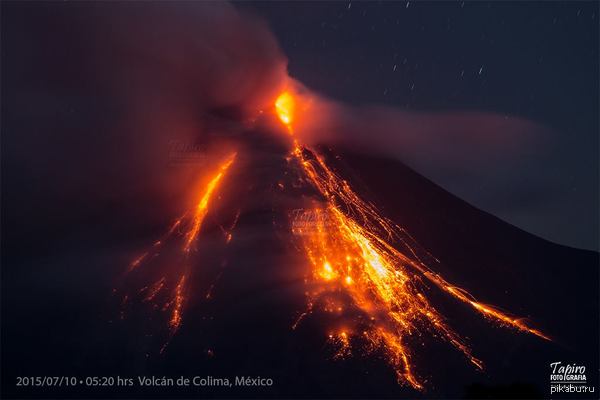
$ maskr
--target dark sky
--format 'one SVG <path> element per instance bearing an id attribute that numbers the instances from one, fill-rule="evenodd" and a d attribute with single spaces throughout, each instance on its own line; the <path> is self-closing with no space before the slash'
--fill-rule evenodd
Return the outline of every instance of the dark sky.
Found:
<path id="1" fill-rule="evenodd" d="M 518 121 L 506 128 L 521 126 L 521 131 L 506 132 L 506 137 L 514 139 L 526 126 L 541 126 L 544 132 L 523 162 L 487 148 L 439 140 L 449 131 L 465 127 L 472 133 L 482 132 L 478 145 L 485 144 L 490 131 L 475 118 L 446 129 L 442 118 L 422 141 L 432 149 L 403 162 L 464 200 L 527 231 L 560 244 L 598 250 L 598 148 L 598 2 L 239 2 L 234 7 L 257 15 L 268 23 L 254 44 L 264 51 L 245 51 L 248 46 L 234 34 L 226 47 L 219 43 L 206 46 L 215 31 L 245 32 L 239 27 L 253 22 L 245 15 L 231 17 L 226 24 L 206 23 L 214 19 L 205 3 L 142 3 L 134 5 L 101 2 L 7 3 L 3 6 L 2 49 L 3 123 L 2 127 L 3 189 L 10 188 L 16 204 L 41 214 L 30 219 L 50 218 L 51 212 L 35 208 L 38 192 L 60 204 L 89 190 L 100 205 L 119 198 L 117 187 L 131 187 L 142 176 L 153 182 L 146 168 L 153 150 L 164 151 L 164 145 L 182 126 L 191 136 L 199 131 L 198 104 L 206 101 L 205 90 L 214 80 L 225 84 L 225 99 L 244 92 L 238 83 L 278 75 L 268 69 L 280 56 L 275 39 L 288 60 L 289 73 L 311 89 L 343 105 L 388 107 L 401 123 L 388 129 L 400 136 L 411 136 L 401 121 L 419 115 L 412 128 L 434 122 L 437 113 L 471 112 Z M 250 61 L 257 57 L 263 64 L 233 61 L 219 64 L 207 76 L 205 47 L 215 59 L 227 61 L 240 50 Z M 481 168 L 451 170 L 461 163 L 460 154 L 466 160 L 492 158 Z M 139 12 L 153 14 L 151 23 L 135 23 Z M 108 178 L 111 190 L 103 190 L 91 177 Z M 11 213 L 16 225 L 22 227 L 22 215 Z M 107 162 L 104 156 L 117 153 L 118 161 Z M 439 156 L 454 155 L 453 164 Z M 124 127 L 121 121 L 128 119 L 132 126 Z M 122 174 L 126 168 L 136 173 Z"/>
<path id="2" fill-rule="evenodd" d="M 557 242 L 583 248 L 598 249 L 598 2 L 269 2 L 235 3 L 240 8 L 250 10 L 266 19 L 288 58 L 290 74 L 311 88 L 336 100 L 357 105 L 386 105 L 417 111 L 473 110 L 524 118 L 549 129 L 545 138 L 546 154 L 523 169 L 510 171 L 507 184 L 500 187 L 473 180 L 457 184 L 444 180 L 443 174 L 435 169 L 419 171 L 447 189 L 479 207 L 533 233 Z M 516 189 L 521 172 L 551 185 L 550 191 L 541 191 L 533 187 Z"/>

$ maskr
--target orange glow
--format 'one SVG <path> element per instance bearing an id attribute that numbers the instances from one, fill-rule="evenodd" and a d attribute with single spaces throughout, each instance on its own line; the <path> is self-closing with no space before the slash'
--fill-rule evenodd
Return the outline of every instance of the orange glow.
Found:
<path id="1" fill-rule="evenodd" d="M 336 348 L 335 359 L 350 357 L 355 349 L 381 353 L 395 372 L 399 383 L 421 391 L 425 385 L 414 364 L 415 342 L 422 343 L 421 337 L 428 334 L 449 344 L 480 370 L 484 363 L 475 357 L 466 342 L 447 322 L 428 298 L 432 291 L 439 291 L 438 295 L 464 304 L 494 323 L 550 340 L 548 336 L 530 326 L 525 320 L 508 315 L 491 306 L 479 302 L 465 290 L 447 282 L 419 259 L 420 248 L 404 230 L 382 215 L 372 203 L 366 201 L 329 166 L 323 154 L 301 143 L 296 136 L 306 125 L 297 125 L 309 115 L 310 100 L 306 97 L 296 98 L 291 90 L 286 90 L 276 98 L 273 111 L 291 135 L 292 149 L 287 159 L 289 171 L 298 177 L 299 186 L 313 191 L 313 202 L 303 211 L 310 219 L 292 222 L 290 228 L 306 261 L 307 306 L 293 325 L 293 330 L 305 318 L 316 312 L 331 315 L 332 325 L 328 327 L 325 339 Z M 130 263 L 128 271 L 137 274 L 143 265 L 157 259 L 163 246 L 172 238 L 176 239 L 177 255 L 161 266 L 160 277 L 155 276 L 141 289 L 124 295 L 122 305 L 130 304 L 136 297 L 160 312 L 170 337 L 176 333 L 182 323 L 190 281 L 190 261 L 197 262 L 193 255 L 209 210 L 219 198 L 218 192 L 237 156 L 235 152 L 222 159 L 203 179 L 204 185 L 199 191 L 193 207 L 174 222 L 166 234 L 154 243 L 150 249 Z M 240 215 L 239 209 L 231 226 L 221 227 L 224 247 L 234 240 L 233 232 Z M 214 282 L 205 295 L 206 300 L 212 297 Z M 295 186 L 278 182 L 279 190 Z"/>
<path id="2" fill-rule="evenodd" d="M 351 350 L 350 335 L 344 330 L 337 333 L 332 333 L 328 335 L 329 341 L 335 346 L 339 348 L 334 356 L 334 358 L 338 359 L 342 359 L 351 356 Z"/>
<path id="3" fill-rule="evenodd" d="M 285 91 L 276 99 L 275 104 L 275 109 L 278 117 L 286 126 L 290 127 L 292 123 L 294 118 L 294 114 L 296 107 L 296 103 L 294 98 L 289 91 Z"/>
<path id="4" fill-rule="evenodd" d="M 208 211 L 212 199 L 227 172 L 236 159 L 237 153 L 233 152 L 222 161 L 214 175 L 209 176 L 208 183 L 201 192 L 195 209 L 187 212 L 175 221 L 163 237 L 152 244 L 152 252 L 146 252 L 131 262 L 127 271 L 129 273 L 138 268 L 147 260 L 157 257 L 160 253 L 161 248 L 167 240 L 173 236 L 183 238 L 182 259 L 176 264 L 171 264 L 162 277 L 153 283 L 146 286 L 138 291 L 141 303 L 150 303 L 153 309 L 168 313 L 167 323 L 169 331 L 169 337 L 173 336 L 182 324 L 184 306 L 186 301 L 188 260 L 193 244 L 197 239 Z M 239 211 L 229 230 L 225 231 L 225 244 L 232 240 L 231 233 L 239 217 Z M 168 341 L 162 347 L 161 352 L 166 348 Z M 124 299 L 128 299 L 128 295 L 124 295 Z M 175 271 L 168 277 L 170 271 Z"/>
<path id="5" fill-rule="evenodd" d="M 148 254 L 147 252 L 146 252 L 131 262 L 128 269 L 129 272 L 134 270 L 135 269 L 141 264 Z"/>
<path id="6" fill-rule="evenodd" d="M 175 295 L 173 301 L 174 302 L 170 322 L 171 330 L 176 331 L 181 324 L 182 318 L 182 309 L 185 298 L 184 293 L 185 275 L 181 277 L 181 278 L 175 289 Z"/>
<path id="7" fill-rule="evenodd" d="M 223 176 L 227 171 L 235 159 L 237 153 L 233 153 L 220 167 L 219 172 L 211 179 L 204 192 L 197 206 L 193 221 L 192 227 L 189 231 L 186 236 L 187 237 L 184 248 L 184 251 L 189 252 L 191 245 L 197 236 L 203 221 L 208 211 L 208 204 L 212 194 Z"/>
<path id="8" fill-rule="evenodd" d="M 147 295 L 144 297 L 143 301 L 145 302 L 149 302 L 153 300 L 160 291 L 161 291 L 165 284 L 165 278 L 163 277 L 158 281 L 156 282 L 149 288 L 146 287 L 144 291 L 148 291 Z"/>
<path id="9" fill-rule="evenodd" d="M 455 287 L 433 272 L 416 257 L 416 250 L 410 246 L 403 229 L 381 216 L 373 204 L 366 202 L 356 194 L 349 184 L 330 169 L 323 158 L 314 150 L 303 146 L 294 138 L 294 146 L 288 161 L 295 164 L 301 180 L 307 180 L 322 198 L 309 212 L 320 217 L 312 219 L 313 226 L 292 227 L 292 232 L 298 237 L 312 269 L 307 281 L 314 289 L 307 293 L 308 308 L 296 322 L 293 328 L 317 307 L 325 312 L 338 314 L 359 310 L 363 318 L 348 317 L 347 325 L 360 327 L 361 338 L 367 341 L 369 350 L 381 349 L 396 372 L 399 382 L 421 390 L 424 384 L 413 371 L 411 352 L 407 342 L 427 331 L 444 340 L 464 354 L 468 360 L 478 368 L 483 368 L 483 362 L 476 358 L 462 338 L 449 327 L 444 319 L 426 297 L 427 286 L 422 282 L 426 279 L 451 296 L 469 305 L 484 316 L 500 324 L 547 339 L 541 332 L 528 326 L 523 320 L 511 317 L 491 307 L 477 302 L 465 290 Z M 345 331 L 329 334 L 329 340 L 339 348 L 336 359 L 351 354 L 352 331 Z M 286 112 L 281 117 L 279 102 L 290 97 L 286 91 L 277 99 L 276 106 L 279 117 L 292 134 L 291 119 Z M 405 254 L 390 243 L 401 242 L 407 249 Z"/>

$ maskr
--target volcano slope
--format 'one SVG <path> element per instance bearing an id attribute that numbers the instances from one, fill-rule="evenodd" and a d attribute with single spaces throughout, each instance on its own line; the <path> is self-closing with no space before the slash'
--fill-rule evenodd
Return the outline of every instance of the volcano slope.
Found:
<path id="1" fill-rule="evenodd" d="M 52 365 L 62 371 L 76 364 L 83 375 L 211 376 L 217 378 L 241 376 L 272 378 L 274 383 L 271 387 L 205 387 L 189 389 L 120 387 L 118 395 L 153 397 L 190 397 L 190 393 L 213 397 L 512 397 L 527 398 L 548 396 L 551 361 L 576 362 L 593 371 L 598 368 L 598 254 L 559 246 L 537 238 L 463 202 L 399 162 L 362 155 L 343 149 L 321 149 L 322 154 L 362 197 L 378 206 L 382 214 L 404 227 L 430 256 L 426 256 L 429 266 L 449 281 L 468 290 L 477 300 L 528 318 L 553 340 L 548 341 L 491 322 L 463 304 L 432 286 L 427 292 L 430 302 L 486 365 L 479 371 L 457 350 L 427 332 L 414 336 L 411 364 L 425 386 L 421 391 L 400 382 L 381 351 L 365 351 L 359 346 L 340 358 L 339 345 L 330 341 L 327 334 L 337 321 L 328 313 L 317 310 L 297 321 L 306 309 L 307 278 L 311 271 L 305 255 L 290 228 L 294 216 L 316 195 L 313 189 L 300 184 L 289 166 L 289 149 L 285 141 L 258 131 L 244 131 L 237 156 L 207 214 L 194 251 L 187 260 L 190 272 L 181 323 L 173 333 L 168 327 L 169 316 L 141 302 L 127 309 L 123 319 L 121 299 L 110 305 L 96 300 L 86 311 L 86 315 L 102 315 L 111 323 L 96 322 L 93 329 L 79 329 L 76 324 L 52 331 L 52 349 L 39 345 L 19 355 L 18 365 L 37 358 L 40 372 Z M 168 265 L 175 242 L 166 241 L 163 256 L 167 261 L 154 268 L 140 268 L 137 278 L 124 283 L 132 293 L 161 274 L 178 272 Z M 49 315 L 75 312 L 75 304 L 54 299 L 45 304 Z M 84 388 L 62 389 L 60 393 L 80 396 L 89 394 Z M 224 240 L 223 227 L 236 220 L 230 241 Z M 99 388 L 94 393 L 107 397 L 116 394 L 111 388 Z M 146 234 L 149 245 L 161 235 L 161 229 Z M 588 383 L 597 385 L 597 377 L 589 373 Z M 57 352 L 65 355 L 60 359 L 49 356 Z"/>
<path id="2" fill-rule="evenodd" d="M 538 397 L 547 394 L 550 363 L 559 360 L 577 360 L 592 370 L 597 365 L 598 307 L 598 254 L 567 248 L 539 239 L 465 203 L 398 162 L 340 151 L 321 150 L 322 154 L 359 194 L 379 207 L 380 211 L 408 231 L 425 252 L 428 265 L 450 282 L 467 289 L 479 301 L 527 318 L 552 338 L 551 342 L 493 323 L 446 294 L 432 288 L 427 293 L 433 305 L 486 366 L 480 372 L 457 351 L 433 335 L 418 333 L 410 363 L 425 384 L 421 392 L 399 382 L 381 352 L 364 352 L 360 345 L 347 354 L 340 354 L 340 346 L 327 338 L 337 321 L 318 309 L 305 317 L 308 268 L 306 258 L 290 228 L 297 210 L 304 210 L 314 191 L 298 182 L 288 164 L 285 145 L 259 132 L 246 132 L 237 168 L 233 168 L 215 207 L 200 238 L 193 265 L 191 292 L 187 299 L 181 328 L 170 340 L 163 354 L 144 363 L 145 373 L 166 374 L 170 371 L 215 377 L 250 376 L 272 377 L 276 384 L 268 388 L 203 388 L 211 396 L 332 396 L 355 397 L 438 396 L 466 397 L 499 396 Z M 219 220 L 229 220 L 234 209 L 240 214 L 230 244 L 219 245 Z M 146 343 L 143 348 L 127 349 L 132 355 L 153 353 L 153 345 Z"/>

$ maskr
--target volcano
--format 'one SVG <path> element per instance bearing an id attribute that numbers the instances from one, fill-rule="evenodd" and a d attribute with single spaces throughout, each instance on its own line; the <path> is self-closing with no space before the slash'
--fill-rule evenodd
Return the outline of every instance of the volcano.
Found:
<path id="1" fill-rule="evenodd" d="M 399 123 L 416 115 L 388 109 L 397 119 L 375 112 L 346 118 L 360 109 L 322 97 L 288 75 L 288 60 L 265 23 L 222 3 L 117 4 L 75 5 L 6 6 L 3 74 L 8 107 L 2 107 L 5 135 L 3 154 L 2 251 L 2 273 L 2 397 L 261 398 L 550 398 L 551 365 L 559 363 L 585 366 L 588 386 L 598 386 L 598 253 L 569 248 L 542 240 L 467 204 L 396 159 L 383 158 L 351 145 L 349 132 L 370 139 L 370 122 L 403 137 L 419 136 L 418 124 L 436 116 L 422 113 L 411 123 Z M 503 116 L 475 115 L 449 127 L 444 117 L 425 132 L 433 138 L 470 126 L 480 146 L 492 151 L 501 136 L 511 148 L 529 149 L 532 142 L 511 140 L 535 128 L 530 124 L 504 122 L 489 131 Z M 18 377 L 67 377 L 67 385 L 18 386 Z M 167 160 L 167 141 L 175 140 L 176 159 Z M 190 385 L 160 385 L 164 382 L 188 378 Z"/>
<path id="2" fill-rule="evenodd" d="M 239 138 L 216 155 L 202 175 L 195 206 L 176 219 L 165 234 L 146 251 L 131 262 L 120 287 L 114 289 L 121 312 L 117 325 L 144 340 L 119 351 L 135 358 L 145 354 L 144 368 L 159 376 L 162 371 L 180 371 L 184 375 L 248 377 L 249 381 L 279 382 L 271 388 L 256 388 L 256 395 L 294 396 L 411 396 L 433 392 L 445 396 L 515 395 L 529 397 L 544 393 L 544 372 L 554 359 L 595 361 L 587 355 L 597 333 L 597 254 L 565 248 L 540 240 L 468 205 L 396 161 L 361 156 L 350 151 L 303 146 L 293 133 L 294 99 L 287 91 L 275 103 L 275 111 L 290 137 L 274 137 L 267 127 L 245 129 Z M 214 386 L 205 392 L 211 396 L 247 395 L 247 386 L 225 392 Z M 538 379 L 530 378 L 532 358 L 539 364 Z M 356 383 L 340 386 L 338 381 L 357 376 Z M 571 263 L 578 273 L 566 273 L 565 263 Z M 573 347 L 572 343 L 586 344 L 585 348 Z M 580 320 L 580 311 L 591 317 Z"/>
<path id="3" fill-rule="evenodd" d="M 243 124 L 209 158 L 188 189 L 193 203 L 167 226 L 149 233 L 146 248 L 130 249 L 137 253 L 115 284 L 110 305 L 96 303 L 87 309 L 105 316 L 108 323 L 95 324 L 90 338 L 72 338 L 80 329 L 56 330 L 52 349 L 35 349 L 35 353 L 64 353 L 62 369 L 77 364 L 86 375 L 153 376 L 199 376 L 208 381 L 239 377 L 272 385 L 235 387 L 209 386 L 191 388 L 121 387 L 128 396 L 188 396 L 192 393 L 212 397 L 543 397 L 547 392 L 550 362 L 578 360 L 592 370 L 597 366 L 598 308 L 598 254 L 559 246 L 537 238 L 465 203 L 397 161 L 364 155 L 350 149 L 303 146 L 293 133 L 293 111 L 289 98 L 274 105 L 280 121 L 266 115 Z M 70 388 L 63 393 L 76 396 L 85 394 L 85 388 Z M 72 304 L 54 306 L 54 310 L 72 311 Z M 111 388 L 98 388 L 101 396 L 109 396 Z M 589 375 L 589 384 L 597 384 L 597 377 Z"/>

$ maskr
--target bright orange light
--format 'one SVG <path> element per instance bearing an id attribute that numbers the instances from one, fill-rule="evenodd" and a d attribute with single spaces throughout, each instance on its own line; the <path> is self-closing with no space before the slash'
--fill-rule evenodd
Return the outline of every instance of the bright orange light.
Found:
<path id="1" fill-rule="evenodd" d="M 304 210 L 312 216 L 308 224 L 291 225 L 292 233 L 296 234 L 310 266 L 306 281 L 311 286 L 307 293 L 307 309 L 292 326 L 294 330 L 299 322 L 317 309 L 332 314 L 337 327 L 328 334 L 329 341 L 339 348 L 334 358 L 343 358 L 351 355 L 353 346 L 366 343 L 366 351 L 380 349 L 396 373 L 399 382 L 421 390 L 424 382 L 415 372 L 412 345 L 425 331 L 445 341 L 464 354 L 466 358 L 478 368 L 483 368 L 483 363 L 473 355 L 465 341 L 452 329 L 427 296 L 435 287 L 469 307 L 491 321 L 550 340 L 548 336 L 533 328 L 525 321 L 502 312 L 492 306 L 477 302 L 467 291 L 448 282 L 418 259 L 419 248 L 403 229 L 381 215 L 373 204 L 365 200 L 329 166 L 322 154 L 302 144 L 298 138 L 292 137 L 293 149 L 287 160 L 292 171 L 296 174 L 301 185 L 312 189 L 316 200 L 310 210 Z M 151 250 L 131 262 L 129 272 L 157 256 L 165 240 L 173 236 L 182 237 L 183 263 L 168 265 L 177 272 L 162 277 L 138 291 L 143 300 L 169 314 L 168 324 L 171 337 L 181 326 L 189 286 L 188 261 L 218 189 L 236 157 L 236 153 L 232 153 L 217 166 L 210 176 L 205 177 L 207 183 L 198 195 L 198 204 L 178 219 L 161 239 L 155 242 Z M 274 113 L 285 126 L 290 135 L 294 134 L 293 128 L 298 122 L 298 113 L 314 117 L 314 113 L 307 112 L 311 99 L 304 96 L 298 98 L 287 89 L 279 95 L 274 103 Z M 239 210 L 230 228 L 221 227 L 227 244 L 232 240 L 232 232 L 240 215 Z M 212 297 L 213 284 L 206 295 L 207 299 Z M 131 298 L 124 295 L 123 305 Z M 287 187 L 280 182 L 278 186 L 283 190 Z"/>
<path id="2" fill-rule="evenodd" d="M 197 236 L 204 218 L 208 211 L 208 203 L 213 192 L 221 179 L 227 170 L 231 165 L 235 159 L 237 153 L 233 153 L 221 166 L 218 173 L 211 180 L 207 186 L 200 201 L 197 206 L 192 227 L 188 233 L 184 248 L 185 252 L 189 252 L 191 245 Z"/>
<path id="3" fill-rule="evenodd" d="M 426 296 L 427 292 L 423 281 L 428 280 L 448 294 L 466 304 L 490 320 L 545 339 L 549 338 L 520 319 L 512 317 L 492 307 L 477 302 L 464 290 L 450 284 L 419 261 L 402 229 L 380 215 L 373 205 L 365 201 L 327 165 L 323 157 L 314 150 L 303 146 L 295 141 L 292 157 L 296 160 L 301 176 L 306 177 L 321 196 L 322 202 L 309 212 L 322 217 L 313 219 L 313 226 L 302 227 L 302 233 L 292 225 L 292 232 L 297 233 L 312 268 L 308 280 L 316 288 L 308 293 L 308 307 L 301 319 L 313 312 L 316 304 L 324 304 L 322 311 L 335 314 L 336 321 L 344 310 L 359 310 L 365 316 L 358 322 L 352 317 L 347 323 L 356 322 L 369 349 L 382 349 L 400 381 L 417 389 L 423 389 L 423 381 L 413 372 L 412 349 L 407 346 L 411 338 L 426 330 L 432 332 L 464 354 L 467 359 L 478 368 L 483 368 L 483 363 L 473 355 L 466 343 L 446 322 Z M 339 348 L 335 358 L 351 355 L 352 333 L 344 330 L 337 334 L 329 333 L 329 341 Z M 403 241 L 408 253 L 403 253 L 389 243 Z"/>
<path id="4" fill-rule="evenodd" d="M 169 323 L 173 331 L 177 330 L 181 324 L 182 318 L 182 310 L 183 304 L 185 300 L 184 293 L 185 275 L 183 275 L 180 280 L 176 287 L 175 292 L 175 296 L 173 300 L 173 304 L 172 315 Z"/>
<path id="5" fill-rule="evenodd" d="M 166 276 L 167 272 L 156 281 L 138 290 L 142 302 L 152 304 L 153 308 L 170 314 L 168 321 L 170 336 L 174 335 L 181 325 L 188 289 L 186 260 L 199 234 L 204 220 L 207 214 L 211 199 L 214 195 L 228 170 L 234 162 L 237 154 L 234 152 L 222 161 L 202 191 L 198 202 L 194 210 L 190 210 L 176 220 L 167 232 L 160 240 L 155 241 L 152 247 L 152 253 L 146 252 L 131 262 L 127 272 L 131 272 L 136 269 L 147 260 L 158 256 L 163 243 L 173 236 L 182 236 L 183 242 L 183 251 L 184 259 L 183 264 L 173 265 L 173 270 L 180 271 L 176 280 Z M 231 231 L 239 217 L 239 211 L 230 229 L 225 232 L 226 244 L 232 239 Z M 123 304 L 130 298 L 125 294 Z M 168 342 L 163 345 L 161 352 L 166 348 Z M 183 232 L 178 232 L 180 227 Z"/>
<path id="6" fill-rule="evenodd" d="M 286 126 L 290 127 L 292 123 L 294 118 L 294 114 L 296 107 L 296 103 L 294 98 L 289 91 L 285 91 L 276 99 L 275 104 L 275 109 L 278 117 Z"/>

